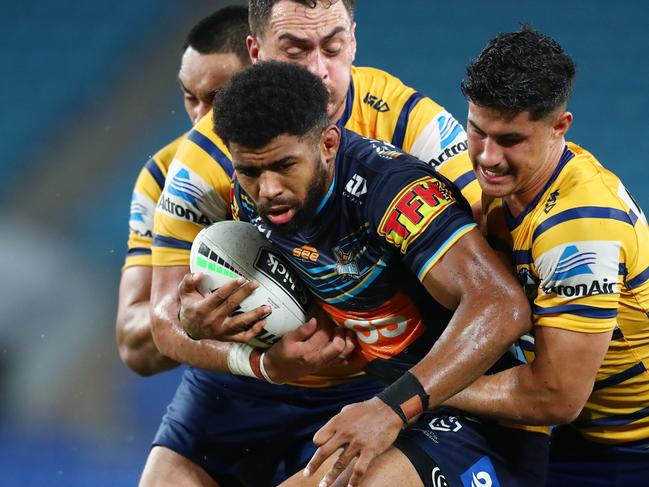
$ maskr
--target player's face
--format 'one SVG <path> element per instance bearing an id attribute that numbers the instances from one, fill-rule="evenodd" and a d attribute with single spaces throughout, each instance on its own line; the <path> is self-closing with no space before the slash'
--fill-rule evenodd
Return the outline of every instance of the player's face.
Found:
<path id="1" fill-rule="evenodd" d="M 467 130 L 468 140 L 468 151 L 481 188 L 485 194 L 495 197 L 506 197 L 510 200 L 520 202 L 524 207 L 531 201 L 547 182 L 560 159 L 565 143 L 564 136 L 572 120 L 572 114 L 563 111 L 536 121 L 530 120 L 529 112 L 522 112 L 512 116 L 497 110 L 469 103 Z"/>
<path id="2" fill-rule="evenodd" d="M 201 118 L 211 110 L 215 91 L 221 88 L 228 82 L 230 78 L 244 67 L 238 56 L 232 53 L 201 54 L 189 46 L 183 55 L 178 78 L 184 97 L 185 109 L 193 124 L 197 123 Z"/>
<path id="3" fill-rule="evenodd" d="M 239 183 L 244 190 L 254 201 L 260 215 L 269 228 L 285 235 L 292 235 L 309 223 L 324 198 L 333 177 L 334 160 L 340 137 L 338 129 L 332 125 L 325 130 L 319 141 L 312 138 L 299 138 L 289 135 L 280 135 L 263 148 L 252 150 L 233 143 L 229 147 Z"/>
<path id="4" fill-rule="evenodd" d="M 260 38 L 248 37 L 248 47 L 253 62 L 260 60 L 274 60 L 297 63 L 305 67 L 311 72 L 322 79 L 329 93 L 328 115 L 335 123 L 342 115 L 345 108 L 345 102 L 351 79 L 351 68 L 356 49 L 355 26 L 341 0 L 331 4 L 319 2 L 315 8 L 309 8 L 288 0 L 278 2 L 273 6 L 267 26 Z"/>

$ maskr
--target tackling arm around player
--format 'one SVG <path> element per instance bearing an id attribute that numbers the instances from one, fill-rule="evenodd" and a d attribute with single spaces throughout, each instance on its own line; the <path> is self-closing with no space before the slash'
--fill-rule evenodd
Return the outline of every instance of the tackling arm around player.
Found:
<path id="1" fill-rule="evenodd" d="M 494 199 L 487 212 L 486 232 L 508 250 L 520 281 L 533 301 L 534 349 L 527 340 L 521 344 L 534 353 L 533 361 L 496 374 L 484 376 L 446 403 L 479 415 L 543 425 L 570 423 L 553 429 L 548 486 L 645 485 L 649 474 L 648 426 L 649 368 L 649 231 L 644 215 L 620 180 L 584 149 L 564 140 L 574 116 L 566 110 L 575 74 L 574 63 L 555 40 L 525 26 L 520 31 L 496 36 L 469 67 L 462 89 L 469 103 L 468 126 L 469 151 L 483 192 Z"/>
<path id="2" fill-rule="evenodd" d="M 147 376 L 175 367 L 178 363 L 159 352 L 151 336 L 149 305 L 152 275 L 151 258 L 151 244 L 153 233 L 153 214 L 163 187 L 168 168 L 182 137 L 168 145 L 153 156 L 141 171 L 134 189 L 129 224 L 129 248 L 120 283 L 116 328 L 117 343 L 121 359 L 131 369 L 141 375 Z M 200 21 L 190 32 L 185 40 L 178 79 L 184 98 L 185 109 L 192 123 L 197 123 L 211 108 L 214 91 L 222 87 L 233 74 L 250 62 L 247 53 L 241 44 L 247 33 L 247 10 L 242 7 L 233 7 L 220 10 Z"/>
<path id="3" fill-rule="evenodd" d="M 421 430 L 438 418 L 429 415 L 410 426 L 409 422 L 458 392 L 491 367 L 517 338 L 531 329 L 529 304 L 512 275 L 489 247 L 452 187 L 427 165 L 385 143 L 361 137 L 326 121 L 326 91 L 318 79 L 302 68 L 279 62 L 258 63 L 236 75 L 215 100 L 214 127 L 229 147 L 238 176 L 234 184 L 233 212 L 236 218 L 252 222 L 299 270 L 304 282 L 319 299 L 322 307 L 339 326 L 355 329 L 365 372 L 390 384 L 383 392 L 368 400 L 347 406 L 314 435 L 318 448 L 307 468 L 307 476 L 319 469 L 323 461 L 343 449 L 320 485 L 330 485 L 355 459 L 348 484 L 358 486 L 373 461 L 391 447 L 406 425 L 407 437 L 399 437 L 407 446 L 395 468 L 405 485 L 427 484 L 435 463 L 454 485 L 485 451 L 499 450 L 493 454 L 503 485 L 540 485 L 539 469 L 544 472 L 543 448 L 533 451 L 540 465 L 529 468 L 520 462 L 528 452 L 511 446 L 527 440 L 496 426 L 503 443 L 497 447 L 483 431 L 473 433 L 463 441 L 453 438 L 453 459 L 443 457 L 443 451 Z M 380 459 L 363 485 L 395 485 Z M 292 249 L 303 244 L 319 249 L 319 262 L 305 262 L 292 255 Z M 364 179 L 367 192 L 356 195 L 348 181 Z M 529 438 L 534 444 L 547 445 L 547 437 L 533 432 Z"/>
<path id="4" fill-rule="evenodd" d="M 399 147 L 440 168 L 440 172 L 456 183 L 474 208 L 479 204 L 479 188 L 468 161 L 464 130 L 443 108 L 386 73 L 369 68 L 352 68 L 356 48 L 353 0 L 277 0 L 250 2 L 250 25 L 252 34 L 248 39 L 248 48 L 253 62 L 271 59 L 301 64 L 322 79 L 329 93 L 328 113 L 332 121 L 364 135 L 398 143 Z M 234 317 L 228 316 L 254 289 L 255 283 L 248 283 L 239 288 L 235 284 L 205 299 L 196 290 L 199 277 L 187 275 L 188 248 L 201 227 L 163 210 L 156 213 L 156 233 L 161 236 L 153 253 L 163 257 L 154 262 L 154 335 L 157 345 L 163 353 L 179 361 L 211 370 L 222 370 L 226 358 L 212 353 L 209 347 L 192 344 L 184 334 L 183 328 L 193 337 L 246 342 L 260 330 L 262 323 L 247 331 L 242 331 L 244 325 L 257 321 L 268 312 L 264 308 Z M 173 202 L 209 222 L 223 220 L 228 214 L 229 182 L 227 171 L 214 175 L 220 166 L 231 166 L 227 150 L 211 129 L 211 120 L 203 120 L 196 129 L 201 138 L 209 138 L 209 145 L 187 142 L 181 146 L 177 158 L 204 192 L 206 197 L 194 205 L 178 199 Z M 282 373 L 276 367 L 270 351 L 268 367 L 274 380 L 285 381 L 295 376 L 299 369 L 286 367 Z M 343 358 L 348 352 L 340 339 L 335 339 L 326 360 L 330 360 L 336 350 Z M 313 322 L 300 331 L 306 336 L 319 330 Z M 207 169 L 202 151 L 210 152 L 212 168 Z M 381 99 L 385 104 L 375 106 L 363 99 Z M 181 292 L 177 293 L 178 282 Z"/>

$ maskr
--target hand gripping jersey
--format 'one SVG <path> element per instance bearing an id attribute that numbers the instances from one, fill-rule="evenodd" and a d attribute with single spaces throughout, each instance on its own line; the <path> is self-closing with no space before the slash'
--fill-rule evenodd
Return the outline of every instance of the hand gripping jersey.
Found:
<path id="1" fill-rule="evenodd" d="M 549 182 L 524 212 L 514 219 L 502 201 L 496 200 L 489 210 L 487 218 L 490 240 L 511 249 L 511 257 L 521 283 L 532 301 L 535 326 L 549 326 L 582 333 L 612 332 L 611 343 L 596 377 L 593 391 L 580 415 L 572 424 L 588 440 L 610 444 L 634 444 L 642 448 L 649 447 L 649 253 L 649 231 L 645 217 L 619 179 L 605 168 L 588 152 L 568 142 L 558 166 Z M 533 351 L 530 341 L 524 341 L 523 348 Z"/>
<path id="2" fill-rule="evenodd" d="M 466 135 L 461 125 L 439 105 L 403 84 L 396 78 L 378 69 L 353 67 L 345 111 L 338 124 L 359 134 L 388 142 L 438 167 L 440 173 L 456 184 L 471 205 L 480 201 L 480 190 L 466 152 Z M 180 146 L 169 171 L 170 176 L 157 209 L 155 218 L 154 265 L 188 265 L 191 242 L 202 228 L 229 215 L 230 180 L 233 172 L 229 153 L 220 138 L 213 133 L 211 112 L 199 122 Z"/>
<path id="3" fill-rule="evenodd" d="M 354 330 L 358 338 L 359 362 L 370 365 L 365 368 L 387 381 L 394 380 L 423 357 L 446 326 L 451 313 L 436 303 L 419 282 L 453 244 L 476 226 L 462 197 L 457 201 L 452 187 L 428 165 L 386 143 L 362 137 L 343 129 L 333 180 L 313 220 L 295 236 L 285 237 L 268 230 L 257 213 L 254 203 L 235 181 L 233 188 L 233 211 L 235 218 L 251 222 L 274 243 L 299 272 L 303 281 L 320 300 L 323 308 L 338 325 Z"/>
<path id="4" fill-rule="evenodd" d="M 123 269 L 135 266 L 152 266 L 151 250 L 153 237 L 154 215 L 156 205 L 164 187 L 168 169 L 179 146 L 185 135 L 183 135 L 167 145 L 150 158 L 141 170 L 135 184 L 131 199 L 129 225 L 128 252 Z"/>

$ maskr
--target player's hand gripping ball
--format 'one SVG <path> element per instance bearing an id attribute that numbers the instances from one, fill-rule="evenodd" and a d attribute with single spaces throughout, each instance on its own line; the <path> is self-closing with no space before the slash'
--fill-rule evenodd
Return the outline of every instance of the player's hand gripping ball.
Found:
<path id="1" fill-rule="evenodd" d="M 266 348 L 279 340 L 284 333 L 295 329 L 304 323 L 312 302 L 312 296 L 283 257 L 261 233 L 250 223 L 235 221 L 225 221 L 215 223 L 198 234 L 192 245 L 190 257 L 190 268 L 192 273 L 201 272 L 204 276 L 198 289 L 204 296 L 221 287 L 230 280 L 241 276 L 248 280 L 257 280 L 260 285 L 251 295 L 243 301 L 235 313 L 243 313 L 264 305 L 269 305 L 272 309 L 261 332 L 249 342 L 251 345 Z"/>

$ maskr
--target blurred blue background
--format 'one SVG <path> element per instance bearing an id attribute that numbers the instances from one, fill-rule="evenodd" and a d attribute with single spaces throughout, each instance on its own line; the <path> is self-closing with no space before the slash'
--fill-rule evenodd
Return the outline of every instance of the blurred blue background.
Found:
<path id="1" fill-rule="evenodd" d="M 97 0 L 33 0 L 29 2 L 2 2 L 0 21 L 0 103 L 3 111 L 0 120 L 0 267 L 2 271 L 0 313 L 0 485 L 97 486 L 136 485 L 150 441 L 179 379 L 178 369 L 154 378 L 141 379 L 120 364 L 115 344 L 114 321 L 119 274 L 125 252 L 130 194 L 137 172 L 150 155 L 188 127 L 176 78 L 183 40 L 192 25 L 213 10 L 230 3 L 213 0 L 115 0 L 103 3 Z M 576 119 L 568 138 L 584 146 L 620 175 L 642 206 L 649 210 L 647 155 L 649 151 L 649 87 L 649 57 L 648 4 L 640 0 L 611 1 L 519 0 L 445 2 L 426 0 L 359 0 L 357 8 L 358 64 L 384 68 L 440 103 L 464 123 L 467 109 L 458 87 L 466 64 L 496 32 L 515 30 L 520 22 L 528 22 L 558 39 L 577 62 L 578 75 L 571 107 Z"/>

